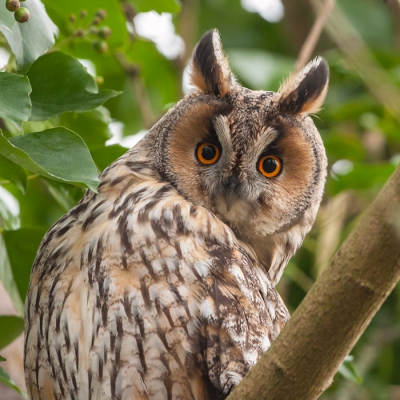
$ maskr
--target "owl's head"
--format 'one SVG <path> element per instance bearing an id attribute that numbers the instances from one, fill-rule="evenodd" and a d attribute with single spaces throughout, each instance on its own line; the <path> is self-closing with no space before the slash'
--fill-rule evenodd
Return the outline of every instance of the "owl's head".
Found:
<path id="1" fill-rule="evenodd" d="M 235 80 L 223 52 L 217 30 L 211 30 L 204 35 L 193 52 L 191 70 L 191 83 L 196 89 L 177 104 L 153 129 L 155 136 L 155 164 L 162 177 L 172 183 L 183 196 L 195 204 L 205 207 L 226 223 L 240 239 L 253 247 L 264 267 L 270 271 L 271 279 L 277 281 L 290 256 L 296 251 L 314 221 L 321 200 L 326 174 L 327 161 L 321 138 L 309 114 L 319 111 L 326 95 L 329 76 L 328 66 L 324 59 L 317 58 L 284 82 L 278 92 L 253 91 L 243 87 Z"/>

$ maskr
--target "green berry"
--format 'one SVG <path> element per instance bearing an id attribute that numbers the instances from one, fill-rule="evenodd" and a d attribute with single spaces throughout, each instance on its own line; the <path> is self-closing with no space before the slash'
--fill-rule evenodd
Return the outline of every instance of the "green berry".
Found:
<path id="1" fill-rule="evenodd" d="M 107 17 L 107 11 L 103 9 L 100 9 L 96 12 L 95 16 L 99 17 L 102 21 L 103 20 Z"/>
<path id="2" fill-rule="evenodd" d="M 28 22 L 30 17 L 30 13 L 28 9 L 23 7 L 21 7 L 14 13 L 14 17 L 17 22 L 22 23 Z"/>
<path id="3" fill-rule="evenodd" d="M 83 29 L 79 28 L 77 29 L 73 32 L 73 36 L 83 38 L 85 35 L 85 33 Z"/>
<path id="4" fill-rule="evenodd" d="M 95 27 L 96 26 L 91 26 L 89 29 L 89 33 L 93 35 L 99 35 L 99 28 Z"/>
<path id="5" fill-rule="evenodd" d="M 106 42 L 100 40 L 98 41 L 93 42 L 93 45 L 94 49 L 100 53 L 104 53 L 108 50 L 108 46 Z"/>
<path id="6" fill-rule="evenodd" d="M 14 12 L 18 10 L 20 8 L 20 4 L 19 0 L 7 0 L 6 3 L 6 7 L 10 12 Z"/>
<path id="7" fill-rule="evenodd" d="M 95 25 L 99 25 L 101 23 L 102 19 L 100 17 L 96 16 L 93 18 L 92 24 Z"/>
<path id="8" fill-rule="evenodd" d="M 84 19 L 87 15 L 87 10 L 83 9 L 85 10 L 82 10 L 80 14 L 80 18 Z"/>
<path id="9" fill-rule="evenodd" d="M 111 34 L 111 30 L 108 26 L 104 26 L 100 28 L 98 32 L 98 36 L 104 39 L 108 38 Z"/>

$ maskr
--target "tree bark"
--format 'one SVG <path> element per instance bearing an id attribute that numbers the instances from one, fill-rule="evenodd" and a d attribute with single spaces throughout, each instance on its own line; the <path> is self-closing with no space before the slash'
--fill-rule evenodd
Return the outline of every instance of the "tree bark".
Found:
<path id="1" fill-rule="evenodd" d="M 283 400 L 306 400 L 316 399 L 331 383 L 334 375 L 345 357 L 350 351 L 386 298 L 400 279 L 400 167 L 398 167 L 381 191 L 376 199 L 365 212 L 355 228 L 332 259 L 331 265 L 324 270 L 291 319 L 270 348 L 231 394 L 227 400 Z"/>

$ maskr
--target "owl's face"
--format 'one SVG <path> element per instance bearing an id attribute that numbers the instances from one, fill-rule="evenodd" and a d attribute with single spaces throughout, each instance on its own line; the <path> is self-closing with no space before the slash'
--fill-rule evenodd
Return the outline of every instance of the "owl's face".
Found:
<path id="1" fill-rule="evenodd" d="M 328 79 L 328 69 L 325 61 L 320 58 L 313 61 L 299 73 L 291 77 L 281 88 L 278 93 L 248 90 L 235 82 L 221 48 L 217 31 L 210 31 L 202 39 L 193 53 L 192 68 L 192 83 L 199 89 L 183 100 L 168 114 L 160 127 L 159 138 L 156 144 L 157 166 L 162 175 L 174 185 L 182 195 L 195 204 L 205 207 L 226 223 L 241 238 L 256 247 L 257 253 L 262 252 L 262 243 L 279 233 L 292 231 L 294 226 L 304 225 L 298 245 L 311 227 L 321 199 L 326 173 L 326 156 L 320 136 L 308 113 L 318 111 L 326 94 Z"/>

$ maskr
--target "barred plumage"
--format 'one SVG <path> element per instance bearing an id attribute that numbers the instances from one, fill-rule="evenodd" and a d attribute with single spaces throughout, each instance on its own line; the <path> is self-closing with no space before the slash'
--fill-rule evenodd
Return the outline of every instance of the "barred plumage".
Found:
<path id="1" fill-rule="evenodd" d="M 209 31 L 202 39 L 194 52 L 192 82 L 198 89 L 179 103 L 158 122 L 142 141 L 104 171 L 98 193 L 88 192 L 78 204 L 52 227 L 44 237 L 32 270 L 26 305 L 25 369 L 28 392 L 32 399 L 162 399 L 201 400 L 225 398 L 274 340 L 289 318 L 288 312 L 275 287 L 289 258 L 294 254 L 312 225 L 321 199 L 326 171 L 326 158 L 318 132 L 306 112 L 312 112 L 320 107 L 326 92 L 328 72 L 325 62 L 319 58 L 283 87 L 282 93 L 252 92 L 237 84 L 224 57 L 217 32 Z M 265 154 L 277 154 L 282 161 L 283 171 L 270 181 L 257 170 L 258 159 Z M 199 142 L 220 148 L 221 155 L 213 165 L 202 165 L 196 157 Z"/>

